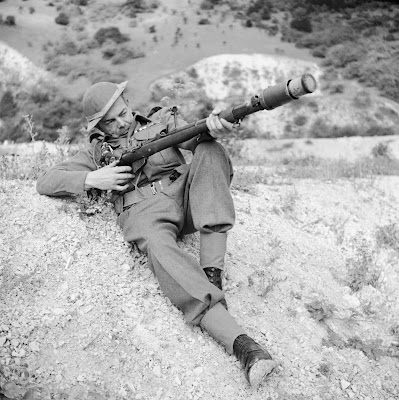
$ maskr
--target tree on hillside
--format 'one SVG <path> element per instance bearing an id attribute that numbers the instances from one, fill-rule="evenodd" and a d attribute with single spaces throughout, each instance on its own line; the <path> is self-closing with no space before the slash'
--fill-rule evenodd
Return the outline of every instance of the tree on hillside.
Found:
<path id="1" fill-rule="evenodd" d="M 64 13 L 60 13 L 55 19 L 55 21 L 57 24 L 64 25 L 68 25 L 70 21 L 69 18 L 69 16 Z"/>
<path id="2" fill-rule="evenodd" d="M 5 25 L 12 26 L 16 25 L 15 18 L 14 16 L 10 15 L 5 18 L 4 23 Z"/>
<path id="3" fill-rule="evenodd" d="M 18 107 L 14 99 L 14 97 L 11 91 L 7 90 L 0 101 L 0 118 L 5 118 L 12 117 L 17 113 L 18 109 Z"/>
<path id="4" fill-rule="evenodd" d="M 108 39 L 113 41 L 118 44 L 121 43 L 125 42 L 130 40 L 130 39 L 127 35 L 123 35 L 119 30 L 119 28 L 115 27 L 109 27 L 105 28 L 100 28 L 96 33 L 94 37 L 95 40 L 101 45 Z"/>
<path id="5" fill-rule="evenodd" d="M 310 18 L 307 16 L 300 16 L 292 19 L 291 24 L 290 22 L 290 27 L 299 31 L 308 33 L 312 32 L 312 26 Z"/>

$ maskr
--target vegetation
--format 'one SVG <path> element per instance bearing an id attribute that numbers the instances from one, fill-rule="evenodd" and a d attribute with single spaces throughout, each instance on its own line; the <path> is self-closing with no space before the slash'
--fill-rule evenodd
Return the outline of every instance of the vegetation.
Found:
<path id="1" fill-rule="evenodd" d="M 70 21 L 69 17 L 68 15 L 64 13 L 60 13 L 55 19 L 55 22 L 60 25 L 68 25 Z"/>
<path id="2" fill-rule="evenodd" d="M 99 43 L 97 44 L 102 45 L 108 40 L 112 41 L 115 43 L 119 44 L 130 40 L 128 36 L 121 33 L 117 27 L 109 27 L 105 28 L 100 28 L 96 33 L 93 38 Z"/>
<path id="3" fill-rule="evenodd" d="M 399 55 L 396 50 L 399 37 L 399 12 L 394 10 L 390 5 L 394 1 L 386 1 L 374 2 L 367 4 L 357 0 L 323 1 L 288 0 L 280 4 L 281 8 L 289 11 L 291 15 L 290 22 L 282 25 L 283 40 L 295 42 L 298 47 L 305 47 L 311 49 L 313 55 L 324 59 L 322 63 L 325 66 L 331 66 L 342 74 L 344 78 L 357 80 L 369 86 L 377 87 L 383 95 L 399 102 L 399 70 L 395 67 L 399 62 Z M 356 47 L 352 43 L 357 43 Z"/>
<path id="4" fill-rule="evenodd" d="M 9 26 L 14 26 L 16 25 L 15 18 L 14 16 L 10 15 L 8 17 L 7 15 L 3 23 L 3 24 Z"/>
<path id="5" fill-rule="evenodd" d="M 71 131 L 71 139 L 75 140 L 79 136 L 79 132 L 83 124 L 83 118 L 80 103 L 67 98 L 60 93 L 57 88 L 47 85 L 44 83 L 38 83 L 30 92 L 20 91 L 17 96 L 13 96 L 10 92 L 5 92 L 0 102 L 5 106 L 1 108 L 2 112 L 2 118 L 4 122 L 0 129 L 0 141 L 8 140 L 18 142 L 24 142 L 31 139 L 24 131 L 26 113 L 32 115 L 35 121 L 38 134 L 36 139 L 52 141 L 58 139 L 57 130 L 67 124 Z"/>
<path id="6" fill-rule="evenodd" d="M 147 1 L 143 0 L 126 0 L 120 7 L 122 12 L 131 18 L 135 18 L 137 14 L 138 13 L 147 12 L 152 10 L 158 8 L 159 4 L 158 0 Z"/>

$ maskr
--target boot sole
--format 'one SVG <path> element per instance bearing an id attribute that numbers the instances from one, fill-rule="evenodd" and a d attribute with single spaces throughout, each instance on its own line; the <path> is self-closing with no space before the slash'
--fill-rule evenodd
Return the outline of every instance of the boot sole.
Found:
<path id="1" fill-rule="evenodd" d="M 263 359 L 256 362 L 252 367 L 249 373 L 249 380 L 252 387 L 257 390 L 267 377 L 274 369 L 277 365 L 276 361 L 270 360 L 263 360 Z"/>

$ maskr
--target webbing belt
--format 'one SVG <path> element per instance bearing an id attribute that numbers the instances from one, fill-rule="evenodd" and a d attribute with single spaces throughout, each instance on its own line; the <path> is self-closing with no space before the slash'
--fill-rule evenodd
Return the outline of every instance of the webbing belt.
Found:
<path id="1" fill-rule="evenodd" d="M 162 179 L 158 181 L 153 182 L 129 192 L 128 192 L 123 195 L 123 208 L 130 206 L 159 193 L 160 193 L 168 186 L 174 181 L 170 179 L 170 176 Z"/>

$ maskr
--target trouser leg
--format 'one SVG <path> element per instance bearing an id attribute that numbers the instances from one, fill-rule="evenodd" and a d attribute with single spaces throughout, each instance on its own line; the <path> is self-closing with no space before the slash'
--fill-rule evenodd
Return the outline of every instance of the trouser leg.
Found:
<path id="1" fill-rule="evenodd" d="M 183 224 L 182 208 L 171 198 L 163 194 L 159 194 L 154 198 L 138 204 L 121 214 L 119 221 L 124 233 L 125 240 L 129 242 L 135 241 L 141 250 L 147 252 L 149 267 L 157 277 L 161 290 L 183 313 L 187 322 L 204 327 L 212 337 L 224 344 L 229 352 L 235 338 L 243 332 L 234 319 L 223 307 L 218 305 L 224 297 L 223 292 L 209 282 L 197 260 L 178 246 L 176 242 L 176 237 Z"/>
<path id="2" fill-rule="evenodd" d="M 195 151 L 188 176 L 184 193 L 185 226 L 182 234 L 197 231 L 201 233 L 211 233 L 216 232 L 225 233 L 233 227 L 235 219 L 235 213 L 233 200 L 229 188 L 233 175 L 233 171 L 230 159 L 222 146 L 216 142 L 205 142 L 198 145 Z"/>

